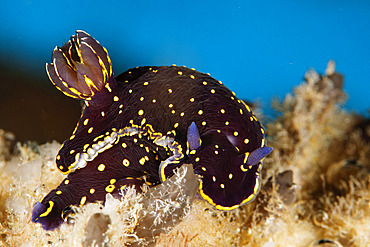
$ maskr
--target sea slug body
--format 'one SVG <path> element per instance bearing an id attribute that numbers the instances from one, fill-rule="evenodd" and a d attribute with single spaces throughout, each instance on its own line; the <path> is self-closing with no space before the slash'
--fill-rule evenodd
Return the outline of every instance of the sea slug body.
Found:
<path id="1" fill-rule="evenodd" d="M 173 170 L 185 163 L 192 164 L 195 172 L 201 179 L 198 193 L 207 201 L 220 210 L 231 210 L 254 199 L 260 188 L 260 176 L 263 158 L 271 152 L 272 148 L 266 146 L 263 127 L 248 106 L 220 82 L 206 74 L 188 68 L 175 66 L 147 67 L 136 67 L 113 78 L 111 62 L 107 50 L 88 34 L 79 30 L 64 46 L 55 48 L 53 52 L 53 61 L 46 66 L 49 77 L 53 84 L 66 95 L 84 101 L 85 105 L 81 118 L 69 139 L 64 142 L 56 158 L 57 167 L 64 174 L 69 174 L 57 188 L 53 190 L 34 206 L 31 221 L 40 223 L 45 230 L 53 230 L 61 224 L 66 213 L 65 209 L 71 205 L 83 205 L 88 202 L 104 201 L 107 193 L 118 194 L 122 188 L 132 185 L 140 187 L 144 183 L 154 185 L 164 181 L 173 174 Z"/>

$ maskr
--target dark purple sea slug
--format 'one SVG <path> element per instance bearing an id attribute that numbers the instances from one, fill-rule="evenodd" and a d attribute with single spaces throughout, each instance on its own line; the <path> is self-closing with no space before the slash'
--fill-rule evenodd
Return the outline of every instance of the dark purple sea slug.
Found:
<path id="1" fill-rule="evenodd" d="M 69 174 L 57 188 L 53 190 L 34 206 L 31 221 L 40 223 L 45 230 L 52 230 L 60 226 L 64 220 L 70 205 L 83 205 L 87 202 L 104 201 L 107 193 L 117 194 L 128 186 L 140 186 L 145 183 L 151 186 L 162 182 L 173 175 L 173 170 L 185 163 L 191 163 L 201 179 L 199 194 L 207 201 L 220 210 L 231 210 L 254 199 L 260 188 L 260 176 L 263 158 L 271 152 L 272 148 L 266 146 L 263 128 L 249 107 L 220 82 L 205 74 L 183 67 L 174 66 L 148 67 L 138 67 L 127 71 L 113 78 L 111 62 L 107 50 L 88 34 L 78 30 L 64 46 L 55 48 L 52 56 L 53 62 L 46 65 L 49 78 L 58 89 L 68 96 L 84 101 L 85 105 L 81 118 L 69 139 L 64 142 L 56 158 L 57 167 L 64 174 Z"/>

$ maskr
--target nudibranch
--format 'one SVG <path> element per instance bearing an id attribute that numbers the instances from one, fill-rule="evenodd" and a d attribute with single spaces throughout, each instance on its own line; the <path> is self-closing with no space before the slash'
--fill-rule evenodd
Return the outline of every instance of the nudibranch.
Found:
<path id="1" fill-rule="evenodd" d="M 69 139 L 64 142 L 56 158 L 57 168 L 64 174 L 69 174 L 58 187 L 54 189 L 35 205 L 32 214 L 32 221 L 40 223 L 45 230 L 54 230 L 65 220 L 70 205 L 83 205 L 88 202 L 104 201 L 107 193 L 118 194 L 128 186 L 141 186 L 145 183 L 151 186 L 162 182 L 173 175 L 173 170 L 185 163 L 193 164 L 194 172 L 202 179 L 198 190 L 201 197 L 220 210 L 231 210 L 254 199 L 260 188 L 260 176 L 263 159 L 273 150 L 266 143 L 263 127 L 249 107 L 219 81 L 206 74 L 188 68 L 175 66 L 147 67 L 135 67 L 114 78 L 111 63 L 107 50 L 88 34 L 78 30 L 65 45 L 55 48 L 52 55 L 52 62 L 45 66 L 51 82 L 67 96 L 81 100 L 85 103 L 81 118 Z"/>

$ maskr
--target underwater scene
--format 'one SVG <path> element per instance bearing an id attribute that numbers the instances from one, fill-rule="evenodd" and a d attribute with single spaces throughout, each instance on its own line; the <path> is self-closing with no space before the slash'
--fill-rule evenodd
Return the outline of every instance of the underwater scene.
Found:
<path id="1" fill-rule="evenodd" d="M 44 21 L 51 14 L 46 11 L 57 4 L 43 5 L 45 16 L 35 16 L 40 2 L 17 3 L 19 10 L 45 30 L 34 29 L 17 20 L 13 22 L 19 29 L 10 30 L 7 25 L 0 28 L 9 35 L 1 38 L 8 49 L 0 48 L 0 54 L 6 62 L 0 63 L 2 76 L 0 83 L 0 246 L 256 246 L 269 247 L 286 246 L 319 247 L 370 246 L 370 101 L 368 97 L 370 75 L 367 44 L 370 39 L 366 11 L 370 5 L 359 6 L 347 3 L 290 5 L 280 2 L 286 14 L 273 11 L 274 2 L 266 9 L 279 21 L 254 16 L 254 10 L 262 10 L 263 5 L 240 2 L 216 5 L 207 0 L 193 8 L 179 2 L 155 5 L 151 3 L 121 3 L 116 6 L 99 6 L 94 1 L 77 16 L 72 15 L 74 9 L 66 8 L 65 14 L 72 19 L 63 27 L 48 29 Z M 96 21 L 90 14 L 96 10 L 112 11 L 134 26 L 128 27 L 119 22 L 111 23 L 116 30 L 96 26 Z M 302 25 L 314 32 L 314 23 L 307 24 L 305 17 L 311 16 L 313 10 L 317 11 L 317 21 L 333 29 L 321 28 L 307 37 L 306 43 L 299 38 L 307 34 Z M 356 23 L 361 35 L 354 41 L 351 37 L 351 23 Z M 267 45 L 262 28 L 266 23 L 273 46 Z M 5 4 L 8 13 L 0 18 L 5 23 L 9 23 L 13 9 Z M 204 12 L 202 25 L 189 17 L 189 10 L 197 18 Z M 297 18 L 297 24 L 287 24 L 284 20 L 288 16 Z M 114 18 L 104 12 L 103 25 Z M 346 36 L 335 41 L 328 34 Z M 254 20 L 259 29 L 253 29 L 248 20 Z M 206 18 L 214 17 L 219 16 L 214 23 Z M 292 44 L 285 47 L 280 38 Z M 182 9 L 177 15 L 170 11 Z M 175 24 L 168 22 L 176 16 Z M 324 40 L 316 43 L 321 34 Z M 214 41 L 218 34 L 221 41 Z"/>

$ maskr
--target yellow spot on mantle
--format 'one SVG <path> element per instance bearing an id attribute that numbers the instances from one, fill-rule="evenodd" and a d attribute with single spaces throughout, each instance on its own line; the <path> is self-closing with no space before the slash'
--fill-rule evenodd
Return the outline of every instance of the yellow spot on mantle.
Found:
<path id="1" fill-rule="evenodd" d="M 127 167 L 131 164 L 130 163 L 128 159 L 124 159 L 123 161 L 123 165 Z"/>
<path id="2" fill-rule="evenodd" d="M 93 129 L 93 127 L 91 127 L 88 129 L 88 133 L 92 133 Z"/>
<path id="3" fill-rule="evenodd" d="M 198 112 L 199 115 L 202 115 L 203 113 L 202 109 L 201 111 L 200 109 Z"/>
<path id="4" fill-rule="evenodd" d="M 81 198 L 80 205 L 84 205 L 86 202 L 86 198 L 87 200 L 86 196 L 84 196 Z"/>
<path id="5" fill-rule="evenodd" d="M 143 156 L 139 161 L 140 164 L 143 165 L 144 165 L 146 160 L 145 159 Z"/>
<path id="6" fill-rule="evenodd" d="M 109 184 L 111 185 L 109 185 L 105 188 L 106 192 L 110 193 L 113 192 L 114 188 L 115 190 L 115 185 Z"/>
<path id="7" fill-rule="evenodd" d="M 244 143 L 247 144 L 249 143 L 249 139 L 247 137 L 245 140 L 244 138 Z"/>
<path id="8" fill-rule="evenodd" d="M 113 98 L 114 101 L 118 101 L 119 99 L 119 97 L 115 96 Z"/>
<path id="9" fill-rule="evenodd" d="M 86 125 L 88 124 L 89 120 L 88 118 L 84 120 L 83 124 Z"/>
<path id="10" fill-rule="evenodd" d="M 142 109 L 138 111 L 138 115 L 143 115 L 144 113 L 144 111 Z"/>
<path id="11" fill-rule="evenodd" d="M 89 192 L 91 193 L 89 194 L 94 194 L 95 193 L 95 189 L 91 188 Z"/>
<path id="12" fill-rule="evenodd" d="M 104 171 L 105 169 L 105 165 L 104 164 L 100 164 L 97 169 L 100 171 Z"/>
<path id="13" fill-rule="evenodd" d="M 144 125 L 146 122 L 146 118 L 143 118 L 141 122 L 141 125 Z"/>

